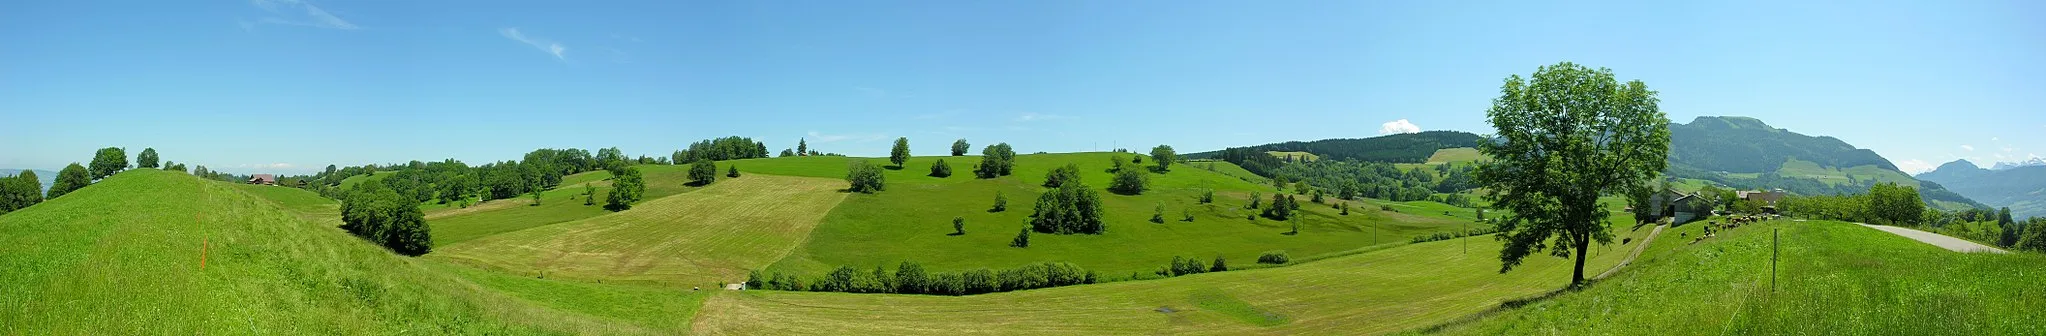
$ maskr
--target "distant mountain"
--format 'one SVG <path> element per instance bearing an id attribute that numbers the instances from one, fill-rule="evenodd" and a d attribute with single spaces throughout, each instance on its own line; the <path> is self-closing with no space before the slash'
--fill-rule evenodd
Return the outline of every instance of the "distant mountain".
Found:
<path id="1" fill-rule="evenodd" d="M 1296 141 L 1232 148 L 1260 153 L 1271 152 L 1305 152 L 1314 154 L 1322 159 L 1401 163 L 1423 163 L 1440 148 L 1475 147 L 1483 139 L 1475 134 L 1456 131 L 1428 131 L 1408 134 L 1399 134 L 1357 139 L 1328 139 L 1304 142 Z M 1211 151 L 1183 155 L 1188 158 L 1199 159 L 1220 158 L 1224 151 Z"/>
<path id="2" fill-rule="evenodd" d="M 37 179 L 41 182 L 42 191 L 47 192 L 53 184 L 58 172 L 43 170 L 32 170 L 27 171 L 32 171 L 37 175 Z M 0 177 L 10 177 L 18 175 L 24 169 L 0 169 Z"/>
<path id="3" fill-rule="evenodd" d="M 1746 117 L 1699 117 L 1687 124 L 1672 124 L 1668 176 L 1706 180 L 1743 189 L 1780 188 L 1797 194 L 1812 195 L 1862 193 L 1875 183 L 1890 182 L 1917 187 L 1928 204 L 1941 205 L 1936 200 L 1973 207 L 1984 205 L 1947 189 L 1939 183 L 1925 184 L 1898 169 L 1892 162 L 1869 149 L 1861 149 L 1836 138 L 1825 136 L 1809 136 L 1770 126 L 1760 120 Z"/>
<path id="4" fill-rule="evenodd" d="M 2022 218 L 2040 216 L 2046 216 L 2046 166 L 2038 165 L 2022 166 L 2000 170 L 1984 169 L 1964 159 L 1940 165 L 1936 170 L 1918 175 L 1917 178 L 1936 183 L 1964 196 L 1978 200 L 1992 207 L 2008 207 L 2012 209 L 2013 217 Z"/>
<path id="5" fill-rule="evenodd" d="M 1990 169 L 1993 170 L 2005 170 L 2022 167 L 2042 166 L 2046 166 L 2046 159 L 2038 158 L 2033 158 L 2029 160 L 2018 162 L 1999 162 L 1993 165 Z"/>

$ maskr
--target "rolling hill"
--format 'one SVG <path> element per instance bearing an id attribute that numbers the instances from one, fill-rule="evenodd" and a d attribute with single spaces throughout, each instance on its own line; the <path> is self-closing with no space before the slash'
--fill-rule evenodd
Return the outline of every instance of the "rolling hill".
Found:
<path id="1" fill-rule="evenodd" d="M 0 293 L 0 334 L 401 334 L 650 334 L 683 331 L 688 326 L 648 327 L 559 307 L 581 307 L 571 302 L 539 303 L 537 297 L 490 289 L 494 287 L 542 287 L 557 295 L 586 296 L 605 305 L 634 306 L 625 300 L 600 299 L 625 294 L 651 295 L 647 291 L 625 287 L 549 282 L 530 278 L 450 275 L 414 259 L 399 257 L 325 224 L 311 222 L 285 208 L 317 209 L 314 199 L 280 202 L 230 184 L 208 181 L 180 173 L 143 169 L 120 173 L 81 190 L 28 209 L 0 216 Z M 311 194 L 290 188 L 273 187 L 269 196 L 297 197 Z M 687 316 L 695 309 L 656 311 Z M 486 279 L 494 285 L 483 285 L 474 279 Z"/>
<path id="2" fill-rule="evenodd" d="M 1742 189 L 1780 188 L 1796 194 L 1821 195 L 1864 192 L 1875 183 L 1889 182 L 1920 188 L 1923 199 L 1929 204 L 1944 208 L 1984 206 L 1974 200 L 1947 190 L 1938 185 L 1926 185 L 1897 169 L 1893 163 L 1870 150 L 1857 148 L 1839 139 L 1823 136 L 1813 137 L 1770 126 L 1755 118 L 1702 116 L 1687 124 L 1671 123 L 1671 145 L 1667 175 L 1678 178 L 1703 180 Z"/>
<path id="3" fill-rule="evenodd" d="M 1997 170 L 1983 169 L 1964 159 L 1940 165 L 1936 170 L 1918 175 L 1917 178 L 1937 183 L 1952 191 L 1982 202 L 1993 207 L 2010 207 L 2013 217 L 2018 219 L 2046 216 L 2046 166 L 2024 166 Z"/>

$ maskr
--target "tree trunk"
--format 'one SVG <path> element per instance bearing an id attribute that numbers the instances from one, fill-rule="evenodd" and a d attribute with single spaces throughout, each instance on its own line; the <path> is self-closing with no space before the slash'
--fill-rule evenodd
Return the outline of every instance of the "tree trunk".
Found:
<path id="1" fill-rule="evenodd" d="M 1585 283 L 1585 265 L 1589 244 L 1589 229 L 1582 229 L 1575 233 L 1575 242 L 1576 246 L 1575 261 L 1575 266 L 1572 280 L 1570 287 L 1575 288 Z"/>

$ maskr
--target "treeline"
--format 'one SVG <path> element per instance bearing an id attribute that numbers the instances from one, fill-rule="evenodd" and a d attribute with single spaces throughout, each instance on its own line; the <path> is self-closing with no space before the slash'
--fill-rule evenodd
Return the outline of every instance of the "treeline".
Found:
<path id="1" fill-rule="evenodd" d="M 1471 173 L 1474 166 L 1468 164 L 1462 165 L 1446 164 L 1428 168 L 1444 176 L 1439 179 L 1432 173 L 1420 167 L 1402 170 L 1389 163 L 1321 160 L 1286 165 L 1273 172 L 1275 180 L 1303 182 L 1331 192 L 1338 198 L 1347 200 L 1361 197 L 1400 201 L 1428 200 L 1436 193 L 1454 193 L 1475 188 Z"/>
<path id="2" fill-rule="evenodd" d="M 1454 232 L 1439 232 L 1427 235 L 1414 236 L 1409 243 L 1420 243 L 1438 241 L 1496 233 L 1497 229 L 1490 226 L 1482 226 L 1477 228 Z"/>
<path id="3" fill-rule="evenodd" d="M 1928 210 L 1920 198 L 1916 188 L 1898 185 L 1894 183 L 1880 183 L 1873 186 L 1867 193 L 1846 195 L 1788 196 L 1777 202 L 1778 210 L 1787 215 L 1810 218 L 1897 225 L 1913 225 L 1925 223 Z"/>
<path id="4" fill-rule="evenodd" d="M 1068 263 L 1038 263 L 998 271 L 979 269 L 961 272 L 928 272 L 919 263 L 903 262 L 892 271 L 877 266 L 870 271 L 863 271 L 850 266 L 842 266 L 825 275 L 806 281 L 796 276 L 778 273 L 766 277 L 758 271 L 750 271 L 746 286 L 750 288 L 790 291 L 948 295 L 969 295 L 1096 283 L 1099 279 L 1096 273 Z"/>
<path id="5" fill-rule="evenodd" d="M 1773 172 L 1761 173 L 1752 178 L 1732 176 L 1724 172 L 1708 171 L 1693 167 L 1673 163 L 1665 171 L 1666 176 L 1704 180 L 1714 182 L 1734 188 L 1747 190 L 1782 189 L 1792 193 L 1810 195 L 1860 194 L 1867 191 L 1879 182 L 1872 176 L 1861 178 L 1851 175 L 1848 183 L 1834 184 L 1811 178 L 1789 177 Z M 1920 195 L 1922 200 L 1929 201 L 1938 200 L 1966 204 L 1976 208 L 1988 206 L 1948 190 L 1935 183 L 1921 181 Z"/>
<path id="6" fill-rule="evenodd" d="M 0 215 L 29 207 L 50 199 L 54 199 L 91 185 L 98 181 L 132 168 L 159 168 L 183 172 L 183 165 L 161 160 L 157 151 L 152 148 L 146 148 L 137 155 L 132 165 L 123 147 L 107 147 L 96 150 L 93 158 L 88 165 L 73 162 L 58 172 L 49 190 L 45 192 L 37 175 L 31 170 L 23 170 L 13 176 L 0 177 Z"/>
<path id="7" fill-rule="evenodd" d="M 1239 152 L 1252 152 L 1269 157 L 1268 151 L 1305 152 L 1315 154 L 1323 160 L 1349 160 L 1373 162 L 1406 163 L 1424 163 L 1436 150 L 1444 148 L 1474 147 L 1483 139 L 1475 134 L 1455 131 L 1429 131 L 1409 134 L 1399 134 L 1360 139 L 1329 139 L 1306 142 L 1297 141 L 1233 148 Z M 1226 149 L 1222 151 L 1186 154 L 1188 159 L 1221 159 L 1242 165 L 1244 164 L 1222 157 L 1230 151 Z"/>
<path id="8" fill-rule="evenodd" d="M 669 162 L 678 164 L 695 162 L 701 160 L 711 160 L 715 161 L 756 158 L 766 158 L 769 154 L 766 144 L 748 138 L 736 136 L 720 138 L 704 140 L 689 145 L 686 149 L 678 150 L 671 154 Z"/>

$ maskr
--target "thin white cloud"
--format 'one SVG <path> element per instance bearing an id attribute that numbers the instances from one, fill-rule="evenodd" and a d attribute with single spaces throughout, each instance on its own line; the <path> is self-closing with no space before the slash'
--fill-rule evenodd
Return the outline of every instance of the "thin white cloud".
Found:
<path id="1" fill-rule="evenodd" d="M 565 54 L 566 48 L 562 44 L 546 39 L 529 37 L 520 32 L 517 28 L 500 28 L 500 34 L 509 39 L 526 44 L 547 53 L 560 60 L 566 61 Z"/>
<path id="2" fill-rule="evenodd" d="M 1972 146 L 1963 144 L 1965 145 L 1960 145 L 1960 148 L 1966 151 L 1970 151 L 1971 152 L 1975 150 L 1976 149 Z"/>
<path id="3" fill-rule="evenodd" d="M 1994 141 L 2000 141 L 2000 137 L 1992 137 L 1991 140 Z"/>
<path id="4" fill-rule="evenodd" d="M 1407 119 L 1400 119 L 1382 124 L 1378 132 L 1379 135 L 1401 134 L 1410 133 L 1416 133 L 1420 132 L 1420 128 L 1416 125 L 1412 123 Z"/>
<path id="5" fill-rule="evenodd" d="M 886 135 L 877 133 L 867 134 L 826 134 L 815 131 L 811 131 L 807 133 L 807 139 L 812 139 L 817 143 L 825 143 L 845 141 L 864 142 L 878 141 L 886 138 Z"/>
<path id="6" fill-rule="evenodd" d="M 252 0 L 251 3 L 272 15 L 260 19 L 256 23 L 303 26 L 332 29 L 349 30 L 360 29 L 358 26 L 311 3 L 300 0 Z M 254 23 L 242 22 L 242 26 L 245 30 L 253 28 Z"/>
<path id="7" fill-rule="evenodd" d="M 1068 119 L 1073 117 L 1053 114 L 1042 114 L 1032 112 L 1034 113 L 1025 113 L 1016 118 L 1015 121 L 1023 122 L 1027 122 L 1051 120 Z"/>
<path id="8" fill-rule="evenodd" d="M 1934 170 L 1936 166 L 1923 160 L 1915 159 L 1908 159 L 1895 162 L 1900 170 L 1906 173 L 1914 175 Z"/>

